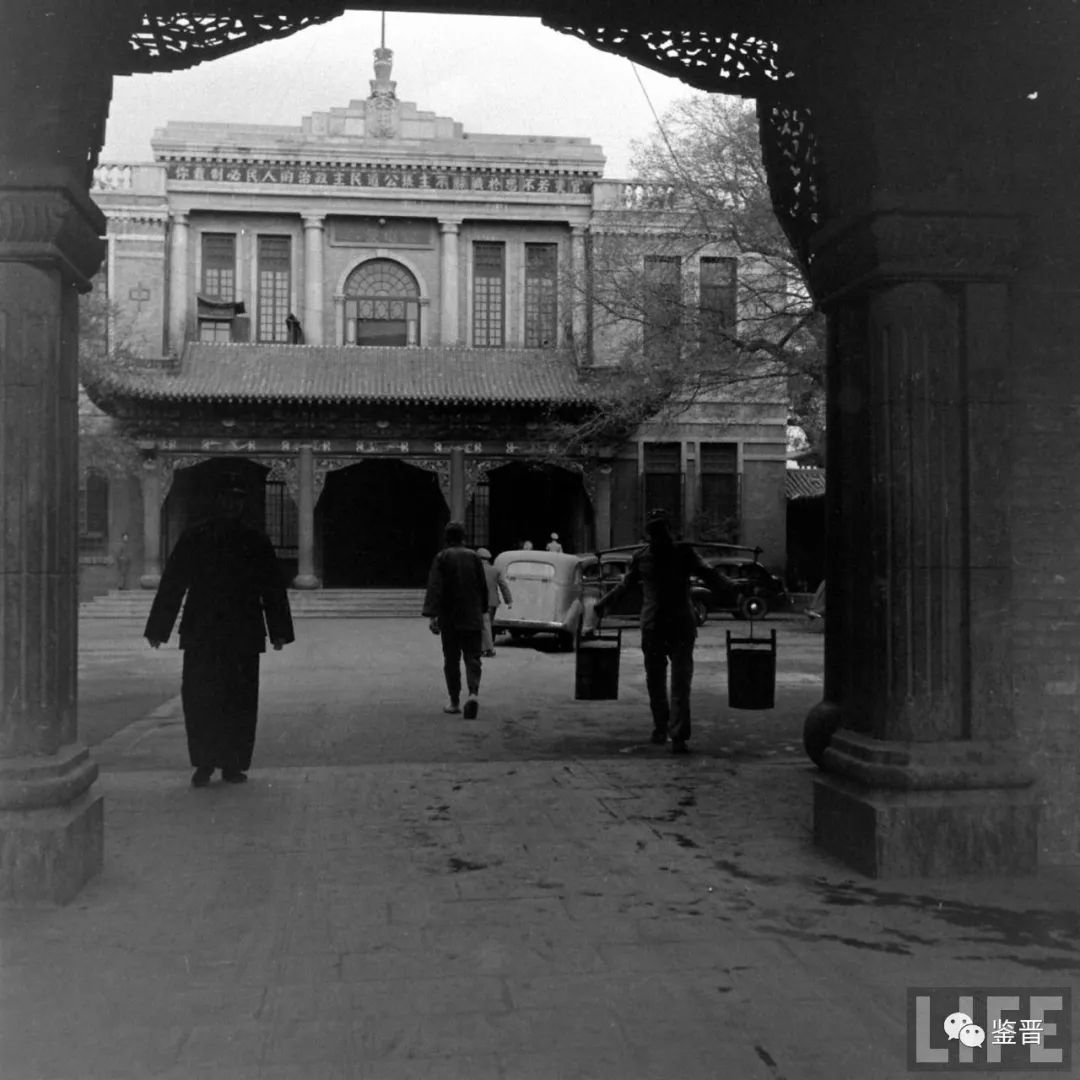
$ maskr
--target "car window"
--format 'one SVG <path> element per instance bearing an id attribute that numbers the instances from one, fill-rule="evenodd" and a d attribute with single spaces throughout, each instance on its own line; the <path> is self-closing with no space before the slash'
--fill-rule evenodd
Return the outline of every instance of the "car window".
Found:
<path id="1" fill-rule="evenodd" d="M 606 581 L 615 581 L 619 580 L 625 575 L 628 564 L 624 562 L 619 562 L 611 561 L 603 564 L 602 571 L 602 578 Z"/>
<path id="2" fill-rule="evenodd" d="M 599 564 L 594 561 L 581 568 L 583 580 L 587 582 L 591 582 L 599 580 L 601 576 Z"/>
<path id="3" fill-rule="evenodd" d="M 555 569 L 553 564 L 520 560 L 507 564 L 507 579 L 518 579 L 547 580 L 555 578 Z"/>

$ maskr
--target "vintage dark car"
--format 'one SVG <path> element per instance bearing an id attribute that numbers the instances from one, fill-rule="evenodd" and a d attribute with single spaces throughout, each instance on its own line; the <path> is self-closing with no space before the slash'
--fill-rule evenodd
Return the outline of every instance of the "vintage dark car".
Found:
<path id="1" fill-rule="evenodd" d="M 705 604 L 706 613 L 728 613 L 738 620 L 749 616 L 749 601 L 756 599 L 765 605 L 764 613 L 754 617 L 763 617 L 770 612 L 788 608 L 790 601 L 783 580 L 760 563 L 761 548 L 719 544 L 694 543 L 694 547 L 705 563 L 723 575 L 731 583 L 719 592 L 704 588 L 705 596 L 700 598 Z M 695 608 L 699 598 L 695 594 Z"/>
<path id="2" fill-rule="evenodd" d="M 644 544 L 610 549 L 597 553 L 579 556 L 585 597 L 583 631 L 588 632 L 595 629 L 596 620 L 592 610 L 596 600 L 616 586 L 627 573 L 633 556 Z M 606 608 L 603 621 L 616 625 L 634 626 L 639 622 L 642 597 L 640 587 L 632 587 Z M 707 619 L 710 590 L 700 583 L 692 584 L 692 599 L 698 624 L 702 624 Z"/>

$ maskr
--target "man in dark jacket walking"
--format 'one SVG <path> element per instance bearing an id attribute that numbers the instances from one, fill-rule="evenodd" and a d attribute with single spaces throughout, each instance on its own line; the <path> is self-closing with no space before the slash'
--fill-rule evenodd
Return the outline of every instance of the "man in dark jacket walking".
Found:
<path id="1" fill-rule="evenodd" d="M 422 614 L 430 618 L 430 631 L 441 636 L 445 679 L 450 701 L 443 711 L 449 713 L 460 713 L 461 661 L 463 656 L 468 694 L 463 713 L 465 719 L 474 719 L 478 713 L 478 696 L 482 667 L 481 655 L 484 618 L 489 606 L 488 588 L 483 562 L 478 554 L 464 546 L 465 528 L 461 523 L 452 521 L 446 525 L 444 532 L 446 547 L 436 555 L 431 566 Z"/>
<path id="2" fill-rule="evenodd" d="M 698 629 L 692 606 L 690 577 L 696 575 L 717 591 L 723 587 L 725 579 L 701 560 L 690 543 L 674 541 L 669 516 L 665 510 L 652 510 L 645 526 L 650 543 L 636 554 L 624 579 L 596 602 L 595 611 L 599 618 L 606 606 L 632 586 L 638 585 L 642 588 L 641 638 L 647 686 L 653 722 L 652 742 L 663 745 L 670 736 L 672 753 L 688 753 L 688 741 L 691 734 L 690 695 L 693 673 L 693 651 Z M 671 665 L 671 690 L 668 696 L 667 673 L 669 658 Z"/>
<path id="3" fill-rule="evenodd" d="M 155 649 L 168 640 L 182 602 L 184 606 L 179 635 L 184 656 L 181 692 L 190 760 L 195 769 L 191 784 L 199 788 L 208 784 L 216 767 L 226 782 L 245 782 L 253 753 L 257 716 L 260 654 L 265 651 L 267 629 L 275 651 L 295 640 L 287 595 L 269 538 L 243 522 L 244 489 L 227 482 L 217 494 L 214 517 L 183 532 L 166 563 L 145 629 L 146 638 Z"/>

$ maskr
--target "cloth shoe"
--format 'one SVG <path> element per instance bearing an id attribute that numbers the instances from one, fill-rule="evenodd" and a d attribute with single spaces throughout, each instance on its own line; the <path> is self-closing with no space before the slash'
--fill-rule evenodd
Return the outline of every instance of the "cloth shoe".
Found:
<path id="1" fill-rule="evenodd" d="M 227 769 L 222 771 L 222 779 L 228 783 L 237 784 L 246 782 L 248 778 L 244 771 L 236 769 Z"/>
<path id="2" fill-rule="evenodd" d="M 209 785 L 214 769 L 211 767 L 197 767 L 191 777 L 191 787 L 204 787 Z"/>
<path id="3" fill-rule="evenodd" d="M 686 741 L 681 739 L 672 740 L 671 753 L 677 755 L 686 755 L 692 753 Z"/>
<path id="4" fill-rule="evenodd" d="M 471 720 L 477 717 L 479 705 L 477 698 L 474 696 L 470 696 L 465 704 L 463 713 L 464 719 Z"/>
<path id="5" fill-rule="evenodd" d="M 667 736 L 665 731 L 661 729 L 654 729 L 651 736 L 651 742 L 654 744 L 661 745 L 665 744 L 667 740 Z"/>
<path id="6" fill-rule="evenodd" d="M 456 701 L 452 701 L 443 707 L 443 712 L 447 714 L 457 714 L 461 712 L 460 705 Z"/>

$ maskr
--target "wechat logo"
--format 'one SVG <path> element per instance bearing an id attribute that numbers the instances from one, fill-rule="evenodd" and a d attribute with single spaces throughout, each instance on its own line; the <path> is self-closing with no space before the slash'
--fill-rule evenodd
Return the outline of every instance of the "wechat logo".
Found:
<path id="1" fill-rule="evenodd" d="M 972 1048 L 982 1046 L 986 1039 L 986 1034 L 983 1028 L 973 1022 L 972 1018 L 964 1012 L 954 1012 L 947 1016 L 943 1024 L 945 1034 L 950 1041 L 957 1039 L 964 1045 Z"/>

